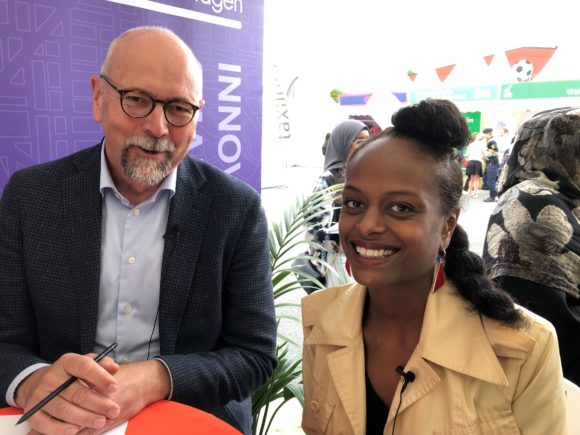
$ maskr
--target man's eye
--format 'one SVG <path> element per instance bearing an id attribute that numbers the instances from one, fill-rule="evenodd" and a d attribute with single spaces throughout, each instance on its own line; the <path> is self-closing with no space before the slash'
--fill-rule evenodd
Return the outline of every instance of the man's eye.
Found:
<path id="1" fill-rule="evenodd" d="M 168 109 L 175 114 L 184 115 L 190 115 L 192 112 L 192 107 L 188 105 L 178 103 L 174 103 L 169 105 Z"/>
<path id="2" fill-rule="evenodd" d="M 147 105 L 150 103 L 148 99 L 138 94 L 126 94 L 124 97 L 125 102 L 130 104 L 133 105 Z"/>

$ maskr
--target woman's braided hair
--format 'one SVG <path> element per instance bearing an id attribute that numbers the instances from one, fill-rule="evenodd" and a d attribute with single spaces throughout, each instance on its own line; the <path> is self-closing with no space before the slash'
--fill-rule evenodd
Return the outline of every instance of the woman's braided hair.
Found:
<path id="1" fill-rule="evenodd" d="M 438 99 L 426 99 L 417 104 L 403 108 L 396 112 L 391 119 L 393 126 L 384 130 L 378 135 L 370 139 L 354 152 L 351 158 L 368 144 L 380 138 L 399 138 L 413 141 L 418 145 L 437 162 L 438 168 L 435 183 L 438 189 L 441 202 L 441 213 L 449 214 L 460 205 L 463 186 L 463 177 L 459 163 L 453 158 L 455 150 L 465 148 L 469 142 L 470 132 L 463 116 L 456 106 L 450 101 Z M 467 233 L 457 224 L 446 252 L 445 269 L 446 275 L 456 287 L 461 297 L 468 302 L 471 309 L 483 315 L 511 326 L 518 326 L 523 320 L 521 313 L 517 310 L 510 295 L 495 285 L 493 281 L 487 276 L 483 262 L 480 256 L 470 251 Z"/>

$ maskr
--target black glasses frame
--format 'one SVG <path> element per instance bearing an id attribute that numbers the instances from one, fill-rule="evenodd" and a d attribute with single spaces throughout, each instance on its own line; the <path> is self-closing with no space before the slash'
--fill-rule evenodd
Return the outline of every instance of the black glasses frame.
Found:
<path id="1" fill-rule="evenodd" d="M 155 99 L 145 91 L 138 89 L 120 89 L 111 82 L 104 74 L 100 74 L 100 77 L 112 88 L 119 94 L 121 107 L 124 113 L 130 117 L 135 118 L 145 118 L 153 112 L 157 104 L 161 104 L 163 109 L 164 115 L 168 123 L 176 127 L 182 127 L 190 123 L 193 119 L 197 111 L 201 109 L 201 107 L 192 103 L 180 99 L 164 100 Z M 126 110 L 123 103 L 125 95 L 131 92 L 139 92 L 148 97 L 153 104 L 148 112 L 140 116 L 136 116 L 129 113 Z M 191 106 L 192 110 L 191 118 L 183 124 L 175 124 L 168 118 L 167 111 L 167 107 L 171 104 L 177 102 L 183 103 Z"/>

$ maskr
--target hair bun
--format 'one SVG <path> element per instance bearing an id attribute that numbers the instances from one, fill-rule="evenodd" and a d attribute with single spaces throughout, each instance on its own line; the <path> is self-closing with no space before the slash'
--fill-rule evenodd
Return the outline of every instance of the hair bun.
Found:
<path id="1" fill-rule="evenodd" d="M 428 145 L 436 154 L 444 154 L 452 152 L 453 148 L 461 149 L 466 147 L 470 139 L 470 132 L 465 119 L 455 104 L 450 101 L 441 99 L 426 99 L 417 104 L 403 108 L 393 114 L 391 121 L 395 129 L 408 136 Z"/>

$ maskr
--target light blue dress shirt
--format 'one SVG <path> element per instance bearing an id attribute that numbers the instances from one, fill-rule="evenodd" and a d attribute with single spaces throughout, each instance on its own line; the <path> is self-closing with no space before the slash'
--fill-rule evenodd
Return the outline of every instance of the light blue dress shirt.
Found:
<path id="1" fill-rule="evenodd" d="M 120 364 L 138 361 L 158 356 L 160 351 L 158 314 L 162 261 L 170 199 L 174 195 L 176 186 L 176 171 L 172 171 L 152 197 L 134 207 L 118 191 L 114 184 L 106 162 L 103 145 L 101 160 L 100 191 L 103 196 L 101 244 L 101 263 L 97 328 L 94 352 L 99 353 L 112 343 L 117 342 L 118 346 L 113 357 Z"/>

